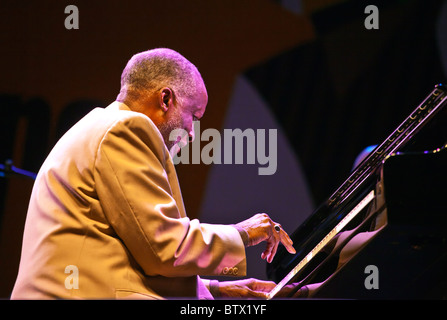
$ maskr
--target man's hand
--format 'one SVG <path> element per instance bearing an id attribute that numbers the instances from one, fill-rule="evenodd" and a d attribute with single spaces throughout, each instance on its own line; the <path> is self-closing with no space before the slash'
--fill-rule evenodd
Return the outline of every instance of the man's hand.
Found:
<path id="1" fill-rule="evenodd" d="M 219 292 L 221 297 L 228 298 L 258 298 L 263 299 L 267 298 L 267 294 L 275 287 L 275 282 L 257 280 L 257 279 L 250 278 L 250 279 L 237 280 L 233 281 L 219 281 Z"/>
<path id="2" fill-rule="evenodd" d="M 266 299 L 268 294 L 276 285 L 273 281 L 265 281 L 252 278 L 247 279 L 232 281 L 219 281 L 219 293 L 220 297 L 225 298 L 251 298 Z M 278 298 L 284 297 L 288 297 L 295 290 L 296 284 L 294 284 L 283 287 L 276 296 Z"/>
<path id="3" fill-rule="evenodd" d="M 258 244 L 263 241 L 268 242 L 265 251 L 261 254 L 261 258 L 266 260 L 270 263 L 273 259 L 277 251 L 278 246 L 280 242 L 284 245 L 288 252 L 292 254 L 297 253 L 292 245 L 293 243 L 287 233 L 282 229 L 280 225 L 271 220 L 267 214 L 261 213 L 262 214 L 257 214 L 250 218 L 237 224 L 235 226 L 242 229 L 247 233 L 248 239 L 248 246 L 253 246 Z M 275 226 L 279 227 L 279 229 L 275 231 Z"/>

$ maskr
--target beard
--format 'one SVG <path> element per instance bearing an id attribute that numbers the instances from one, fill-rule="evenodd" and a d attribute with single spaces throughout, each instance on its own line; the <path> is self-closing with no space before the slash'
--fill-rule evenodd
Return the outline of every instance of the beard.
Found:
<path id="1" fill-rule="evenodd" d="M 163 123 L 159 126 L 159 130 L 163 138 L 164 142 L 172 157 L 173 157 L 179 152 L 181 148 L 187 144 L 188 133 L 183 129 L 183 122 L 180 113 L 176 107 L 174 112 L 168 120 Z"/>

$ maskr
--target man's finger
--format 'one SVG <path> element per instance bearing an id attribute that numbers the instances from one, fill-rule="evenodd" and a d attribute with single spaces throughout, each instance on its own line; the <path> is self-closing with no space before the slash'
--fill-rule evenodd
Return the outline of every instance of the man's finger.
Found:
<path id="1" fill-rule="evenodd" d="M 294 254 L 297 252 L 293 246 L 293 242 L 288 235 L 283 229 L 281 229 L 280 234 L 280 238 L 281 242 L 285 247 L 289 253 Z"/>
<path id="2" fill-rule="evenodd" d="M 272 237 L 267 240 L 267 242 L 266 247 L 261 256 L 261 258 L 267 260 L 268 262 L 274 244 L 272 240 L 273 237 Z"/>
<path id="3" fill-rule="evenodd" d="M 267 244 L 263 254 L 263 259 L 265 259 L 270 263 L 273 259 L 274 255 L 276 254 L 276 250 L 278 246 L 280 241 L 280 237 L 279 234 L 270 234 L 272 235 L 268 238 L 267 239 Z"/>
<path id="4" fill-rule="evenodd" d="M 270 263 L 271 263 L 273 259 L 276 254 L 279 243 L 279 241 L 275 241 L 273 246 L 271 250 L 267 260 L 269 264 Z"/>

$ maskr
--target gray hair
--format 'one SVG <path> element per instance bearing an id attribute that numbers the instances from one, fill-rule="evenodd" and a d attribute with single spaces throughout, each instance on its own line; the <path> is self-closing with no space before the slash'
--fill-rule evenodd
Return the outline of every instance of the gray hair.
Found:
<path id="1" fill-rule="evenodd" d="M 185 97 L 192 97 L 196 91 L 201 80 L 200 74 L 198 70 L 193 64 L 180 54 L 173 50 L 165 48 L 158 48 L 135 54 L 128 62 L 121 75 L 121 88 L 120 93 L 129 92 L 139 95 L 147 92 L 151 93 L 164 87 L 168 87 L 172 89 L 176 98 L 181 101 Z"/>

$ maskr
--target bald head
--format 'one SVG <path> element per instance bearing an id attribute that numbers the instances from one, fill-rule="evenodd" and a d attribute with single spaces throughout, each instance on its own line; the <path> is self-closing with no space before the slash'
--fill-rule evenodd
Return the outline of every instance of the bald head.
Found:
<path id="1" fill-rule="evenodd" d="M 165 48 L 160 48 L 142 52 L 134 55 L 128 62 L 121 75 L 121 86 L 119 98 L 126 94 L 136 97 L 149 94 L 162 88 L 167 87 L 171 88 L 174 92 L 176 99 L 180 100 L 193 97 L 197 90 L 203 86 L 203 80 L 198 70 L 193 64 L 180 54 L 173 50 Z"/>

